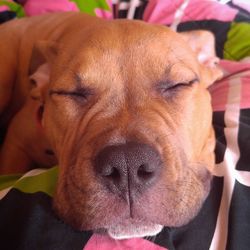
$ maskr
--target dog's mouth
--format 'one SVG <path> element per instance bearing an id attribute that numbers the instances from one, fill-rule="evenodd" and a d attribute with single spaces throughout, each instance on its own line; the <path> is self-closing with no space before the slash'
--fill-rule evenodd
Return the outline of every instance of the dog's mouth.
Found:
<path id="1" fill-rule="evenodd" d="M 70 182 L 68 185 L 64 185 L 64 191 L 58 194 L 66 194 L 66 196 L 56 195 L 54 201 L 54 207 L 59 217 L 63 218 L 63 220 L 77 230 L 92 230 L 95 232 L 109 235 L 112 239 L 125 239 L 149 236 L 154 236 L 161 232 L 163 225 L 169 227 L 177 227 L 185 225 L 193 218 L 197 215 L 209 191 L 211 177 L 207 176 L 199 180 L 191 172 L 189 178 L 183 179 L 177 183 L 171 185 L 171 189 L 167 186 L 163 184 L 164 179 L 161 179 L 149 189 L 130 197 L 132 201 L 130 205 L 121 197 L 112 190 L 107 189 L 98 182 L 95 184 L 101 188 L 91 189 L 87 190 L 85 186 L 81 187 L 77 186 L 79 181 Z M 186 172 L 185 176 L 189 177 Z M 72 180 L 68 177 L 67 180 Z M 77 181 L 78 176 L 75 177 Z M 129 194 L 131 193 L 131 188 Z"/>
<path id="2" fill-rule="evenodd" d="M 163 226 L 159 224 L 155 224 L 150 222 L 146 222 L 138 219 L 134 219 L 130 218 L 130 219 L 123 220 L 123 221 L 117 224 L 113 225 L 108 228 L 102 228 L 94 231 L 97 233 L 106 234 L 108 234 L 111 238 L 116 239 L 125 239 L 141 237 L 150 236 L 154 236 L 158 234 L 163 228 Z"/>

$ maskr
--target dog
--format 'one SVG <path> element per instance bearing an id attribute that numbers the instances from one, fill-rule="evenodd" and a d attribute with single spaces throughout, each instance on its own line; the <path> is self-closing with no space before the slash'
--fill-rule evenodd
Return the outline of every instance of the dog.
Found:
<path id="1" fill-rule="evenodd" d="M 197 214 L 209 192 L 211 180 L 211 170 L 214 165 L 214 155 L 215 139 L 211 121 L 212 117 L 211 99 L 207 87 L 222 76 L 214 52 L 214 37 L 208 32 L 200 32 L 178 34 L 166 27 L 159 25 L 147 24 L 141 21 L 121 20 L 108 21 L 80 13 L 63 13 L 51 14 L 11 21 L 0 26 L 0 125 L 4 135 L 0 158 L 0 173 L 24 172 L 36 166 L 52 166 L 59 163 L 59 176 L 53 204 L 55 211 L 67 223 L 79 230 L 92 230 L 105 233 L 116 239 L 156 235 L 162 230 L 163 226 L 176 227 L 186 224 Z M 210 54 L 206 56 L 207 47 Z"/>

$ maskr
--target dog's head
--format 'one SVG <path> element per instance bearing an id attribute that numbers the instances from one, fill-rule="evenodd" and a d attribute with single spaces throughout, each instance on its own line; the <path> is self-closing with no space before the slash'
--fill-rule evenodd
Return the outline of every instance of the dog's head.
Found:
<path id="1" fill-rule="evenodd" d="M 197 57 L 181 36 L 165 27 L 147 24 L 135 21 L 114 21 L 108 22 L 100 21 L 97 26 L 86 29 L 69 32 L 58 44 L 42 43 L 38 46 L 39 54 L 43 55 L 46 62 L 38 71 L 50 72 L 49 84 L 40 91 L 39 97 L 44 105 L 44 111 L 40 118 L 42 124 L 59 162 L 60 172 L 54 203 L 55 209 L 64 220 L 78 229 L 104 230 L 114 238 L 123 238 L 158 234 L 164 225 L 176 227 L 185 224 L 197 214 L 209 191 L 211 177 L 208 170 L 214 166 L 214 150 L 215 140 L 211 123 L 212 113 L 209 94 L 206 87 L 219 76 L 216 67 L 205 67 L 198 61 Z"/>

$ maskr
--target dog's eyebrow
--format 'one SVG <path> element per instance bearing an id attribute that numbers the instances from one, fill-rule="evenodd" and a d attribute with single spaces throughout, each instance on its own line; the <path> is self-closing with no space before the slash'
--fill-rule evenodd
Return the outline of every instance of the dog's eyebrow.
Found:
<path id="1" fill-rule="evenodd" d="M 80 89 L 83 88 L 84 85 L 82 77 L 77 73 L 74 73 L 74 77 L 76 85 L 76 89 Z"/>
<path id="2" fill-rule="evenodd" d="M 59 87 L 55 86 L 50 90 L 49 91 L 49 96 L 54 95 L 62 95 L 76 97 L 83 97 L 85 98 L 89 96 L 94 94 L 94 90 L 84 83 L 84 77 L 81 73 L 77 72 L 75 72 L 69 69 L 71 76 L 73 79 L 73 81 L 71 81 L 70 87 L 68 86 Z"/>
<path id="3" fill-rule="evenodd" d="M 198 75 L 192 68 L 182 62 L 184 61 L 180 60 L 179 61 L 168 65 L 166 68 L 164 73 L 160 82 L 170 83 L 187 82 L 185 83 L 193 82 L 197 81 L 200 82 L 200 79 Z M 182 65 L 184 64 L 183 68 L 184 69 L 180 71 L 183 73 L 177 75 L 177 77 L 173 77 L 173 67 L 178 64 Z M 182 71 L 186 72 L 186 74 L 184 74 Z"/>
<path id="4" fill-rule="evenodd" d="M 170 77 L 168 76 L 171 76 L 173 71 L 175 70 L 173 69 L 175 66 L 180 67 L 185 71 L 190 72 L 188 73 L 193 74 L 193 79 L 197 78 L 198 80 L 199 78 L 198 73 L 191 67 L 190 67 L 189 63 L 188 63 L 183 60 L 179 58 L 177 61 L 170 63 L 166 66 L 163 77 L 168 78 Z M 189 77 L 192 78 L 192 76 Z M 191 80 L 190 78 L 189 80 Z"/>
<path id="5" fill-rule="evenodd" d="M 64 95 L 81 96 L 86 96 L 93 95 L 93 89 L 92 89 L 88 87 L 84 86 L 83 81 L 81 76 L 76 73 L 74 73 L 73 77 L 75 80 L 75 85 L 72 86 L 72 89 L 66 90 L 68 89 L 60 89 L 62 88 L 57 89 L 53 89 L 49 91 L 49 95 L 57 94 L 58 95 Z"/>

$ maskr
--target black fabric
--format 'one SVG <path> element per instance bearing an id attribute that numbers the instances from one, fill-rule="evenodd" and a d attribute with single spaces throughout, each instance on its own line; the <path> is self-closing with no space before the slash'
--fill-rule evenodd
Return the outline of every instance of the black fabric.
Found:
<path id="1" fill-rule="evenodd" d="M 10 20 L 16 17 L 16 16 L 15 12 L 11 11 L 2 11 L 4 12 L 0 12 L 0 24 Z"/>
<path id="2" fill-rule="evenodd" d="M 39 192 L 34 194 L 23 193 L 13 188 L 0 202 L 0 248 L 6 250 L 67 250 L 71 249 L 76 250 L 82 250 L 84 246 L 92 234 L 89 232 L 76 232 L 69 226 L 65 224 L 56 217 L 52 210 L 50 197 L 44 193 Z"/>
<path id="3" fill-rule="evenodd" d="M 147 239 L 163 247 L 168 248 L 168 250 L 175 249 L 173 243 L 173 236 L 174 230 L 168 227 L 164 227 L 164 228 L 157 236 L 152 238 L 153 239 L 147 238 Z"/>
<path id="4" fill-rule="evenodd" d="M 28 1 L 26 0 L 13 0 L 16 2 L 22 5 L 23 5 Z"/>
<path id="5" fill-rule="evenodd" d="M 154 242 L 164 247 L 166 247 L 170 250 L 193 250 L 197 249 L 202 250 L 208 250 L 210 246 L 211 242 L 213 236 L 217 218 L 217 214 L 219 209 L 222 192 L 223 186 L 223 178 L 214 177 L 211 191 L 201 210 L 197 216 L 188 225 L 178 228 L 171 228 L 173 229 L 165 228 L 154 240 Z"/>
<path id="6" fill-rule="evenodd" d="M 127 18 L 128 10 L 118 10 L 118 13 L 116 18 Z"/>
<path id="7" fill-rule="evenodd" d="M 240 153 L 240 158 L 236 166 L 237 171 L 238 170 L 241 170 L 250 171 L 250 109 L 244 109 L 240 111 L 240 115 L 239 122 L 240 123 L 238 135 L 238 142 Z"/>
<path id="8" fill-rule="evenodd" d="M 117 4 L 113 4 L 112 6 L 113 16 L 115 19 L 118 18 L 127 18 L 128 12 L 129 6 L 128 9 L 119 10 L 119 5 L 123 2 L 127 3 L 131 1 L 129 0 L 122 0 Z M 139 6 L 135 8 L 135 12 L 133 18 L 133 19 L 137 19 L 142 20 L 145 9 L 146 8 L 148 4 L 148 0 L 141 0 Z"/>
<path id="9" fill-rule="evenodd" d="M 143 18 L 144 12 L 147 6 L 148 2 L 149 1 L 144 1 L 140 6 L 136 8 L 135 15 L 134 19 L 142 20 Z"/>
<path id="10" fill-rule="evenodd" d="M 214 112 L 213 115 L 213 126 L 215 131 L 216 141 L 216 146 L 215 150 L 216 162 L 217 164 L 223 161 L 225 152 L 227 145 L 227 144 L 224 132 L 225 127 L 224 116 L 224 111 L 220 111 L 218 112 Z"/>
<path id="11" fill-rule="evenodd" d="M 118 10 L 117 6 L 118 8 L 117 4 L 112 4 L 112 15 L 115 19 L 116 18 Z"/>
<path id="12" fill-rule="evenodd" d="M 6 133 L 6 129 L 4 129 L 0 127 L 0 146 L 4 141 L 4 140 Z"/>
<path id="13" fill-rule="evenodd" d="M 236 181 L 232 199 L 231 204 L 229 216 L 228 239 L 228 243 L 226 249 L 229 250 L 250 250 L 250 225 L 249 221 L 250 215 L 250 187 L 245 186 L 241 184 Z"/>
<path id="14" fill-rule="evenodd" d="M 180 23 L 177 28 L 178 33 L 179 32 L 186 31 L 203 29 L 204 30 L 208 30 L 212 32 L 215 35 L 216 53 L 218 57 L 223 58 L 224 49 L 224 45 L 227 39 L 227 34 L 230 28 L 231 24 L 231 22 L 225 22 L 214 20 L 203 20 L 201 21 L 192 21 Z"/>
<path id="15" fill-rule="evenodd" d="M 250 14 L 247 12 L 248 13 L 244 12 L 240 11 L 241 12 L 238 12 L 234 20 L 236 22 L 245 22 L 249 23 L 250 21 Z"/>

